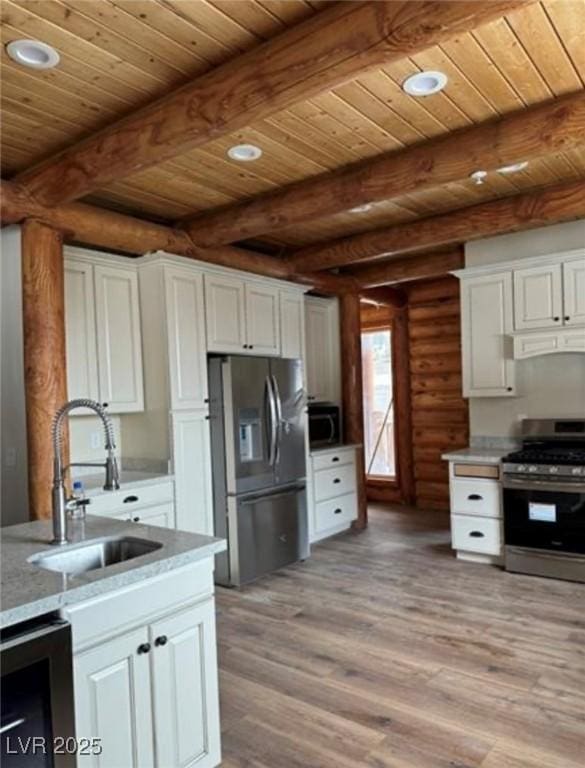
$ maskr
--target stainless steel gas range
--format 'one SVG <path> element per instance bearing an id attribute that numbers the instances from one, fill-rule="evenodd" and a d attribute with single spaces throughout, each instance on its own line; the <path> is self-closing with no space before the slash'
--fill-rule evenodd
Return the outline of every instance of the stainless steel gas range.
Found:
<path id="1" fill-rule="evenodd" d="M 505 568 L 510 571 L 581 582 L 585 582 L 585 419 L 527 419 L 522 422 L 522 449 L 503 458 L 503 484 L 505 551 Z"/>

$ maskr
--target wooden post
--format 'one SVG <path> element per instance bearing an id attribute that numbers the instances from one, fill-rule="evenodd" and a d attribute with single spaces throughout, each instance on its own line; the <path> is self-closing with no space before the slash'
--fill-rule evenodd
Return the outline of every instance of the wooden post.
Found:
<path id="1" fill-rule="evenodd" d="M 64 278 L 63 239 L 61 233 L 43 223 L 27 219 L 22 226 L 22 271 L 24 362 L 28 456 L 29 498 L 30 518 L 35 519 L 49 518 L 51 514 L 52 457 L 51 426 L 54 413 L 67 400 L 64 306 Z"/>
<path id="2" fill-rule="evenodd" d="M 357 475 L 358 516 L 353 526 L 355 530 L 363 530 L 367 525 L 367 504 L 365 478 L 364 451 L 363 394 L 361 344 L 360 302 L 359 293 L 344 295 L 340 297 L 342 395 L 344 419 L 344 438 L 347 443 L 359 444 L 360 448 L 356 449 Z"/>
<path id="3" fill-rule="evenodd" d="M 413 468 L 411 402 L 410 391 L 411 387 L 409 354 L 408 311 L 406 306 L 395 311 L 392 327 L 393 367 L 395 410 L 397 461 L 397 468 L 401 494 L 405 504 L 412 506 L 415 502 L 415 485 Z"/>

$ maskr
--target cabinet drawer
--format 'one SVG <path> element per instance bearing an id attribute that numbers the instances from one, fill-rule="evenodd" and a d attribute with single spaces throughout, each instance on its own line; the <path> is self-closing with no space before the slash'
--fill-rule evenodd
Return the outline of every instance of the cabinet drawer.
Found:
<path id="1" fill-rule="evenodd" d="M 451 516 L 452 548 L 459 550 L 500 556 L 502 545 L 501 521 L 494 518 L 486 518 L 456 514 Z"/>
<path id="2" fill-rule="evenodd" d="M 500 473 L 500 469 L 499 465 L 470 464 L 464 463 L 455 463 L 453 469 L 453 474 L 457 477 L 472 477 L 486 479 L 499 479 Z"/>
<path id="3" fill-rule="evenodd" d="M 96 644 L 107 637 L 123 633 L 138 624 L 145 623 L 151 617 L 171 612 L 179 606 L 213 595 L 213 557 L 161 575 L 147 578 L 139 582 L 62 609 L 61 616 L 72 624 L 73 651 Z"/>
<path id="4" fill-rule="evenodd" d="M 315 472 L 326 469 L 332 468 L 343 465 L 354 463 L 355 459 L 355 450 L 341 449 L 336 453 L 329 452 L 323 455 L 315 454 L 312 458 L 313 468 Z"/>
<path id="5" fill-rule="evenodd" d="M 458 479 L 452 481 L 451 490 L 452 495 L 451 504 L 451 512 L 457 514 L 478 515 L 488 517 L 501 517 L 500 486 L 497 482 L 485 480 L 468 480 Z"/>
<path id="6" fill-rule="evenodd" d="M 149 507 L 141 507 L 137 509 L 119 511 L 111 516 L 121 520 L 125 520 L 157 527 L 175 528 L 175 511 L 173 502 L 166 502 L 166 503 Z"/>
<path id="7" fill-rule="evenodd" d="M 117 491 L 106 492 L 95 496 L 91 496 L 91 502 L 87 509 L 87 513 L 105 516 L 128 510 L 128 515 L 132 516 L 133 511 L 139 508 L 160 504 L 174 499 L 174 485 L 172 481 L 166 481 L 159 484 L 135 488 L 122 488 Z"/>
<path id="8" fill-rule="evenodd" d="M 321 502 L 315 506 L 315 529 L 317 533 L 324 531 L 344 523 L 348 523 L 357 518 L 357 498 L 355 493 L 351 493 L 344 496 L 338 497 Z"/>
<path id="9" fill-rule="evenodd" d="M 318 471 L 314 475 L 315 500 L 318 502 L 334 497 L 343 495 L 356 490 L 356 471 L 353 463 L 331 469 Z"/>

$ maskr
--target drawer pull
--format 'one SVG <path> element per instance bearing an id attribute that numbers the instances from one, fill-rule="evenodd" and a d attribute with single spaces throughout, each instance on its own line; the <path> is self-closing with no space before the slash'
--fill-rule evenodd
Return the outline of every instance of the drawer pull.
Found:
<path id="1" fill-rule="evenodd" d="M 334 484 L 337 484 L 341 482 L 341 479 L 339 478 L 335 478 L 333 481 Z"/>
<path id="2" fill-rule="evenodd" d="M 140 521 L 140 517 L 138 516 L 134 517 L 132 519 L 133 522 L 138 522 Z"/>
<path id="3" fill-rule="evenodd" d="M 165 635 L 161 635 L 155 639 L 155 646 L 162 646 L 166 645 L 168 641 L 168 637 Z"/>
<path id="4" fill-rule="evenodd" d="M 149 653 L 151 649 L 151 647 L 150 643 L 143 643 L 138 646 L 137 652 L 138 654 L 142 654 Z"/>
<path id="5" fill-rule="evenodd" d="M 340 508 L 338 508 L 334 510 L 334 514 L 337 514 L 335 515 L 342 513 L 342 509 Z"/>
<path id="6" fill-rule="evenodd" d="M 339 457 L 336 456 L 332 458 L 332 462 L 339 462 Z"/>
<path id="7" fill-rule="evenodd" d="M 134 503 L 139 501 L 139 497 L 135 495 L 131 495 L 124 498 L 123 503 Z"/>
<path id="8" fill-rule="evenodd" d="M 484 537 L 484 533 L 480 531 L 471 531 L 469 534 L 470 537 L 478 538 L 482 538 Z"/>
<path id="9" fill-rule="evenodd" d="M 483 500 L 483 497 L 481 495 L 477 494 L 471 494 L 469 495 L 468 496 L 468 500 L 474 501 L 478 501 Z"/>

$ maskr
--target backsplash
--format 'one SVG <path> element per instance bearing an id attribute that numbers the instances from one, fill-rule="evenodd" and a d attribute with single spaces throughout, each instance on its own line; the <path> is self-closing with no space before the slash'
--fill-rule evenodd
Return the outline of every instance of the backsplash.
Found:
<path id="1" fill-rule="evenodd" d="M 70 441 L 70 456 L 72 462 L 101 462 L 105 460 L 104 439 L 103 425 L 98 417 L 88 416 L 73 416 L 69 417 Z M 119 416 L 110 416 L 114 428 L 116 443 L 116 454 L 119 458 L 122 455 L 121 425 Z M 87 474 L 95 474 L 96 469 L 79 467 L 75 471 L 75 476 L 81 476 Z"/>

